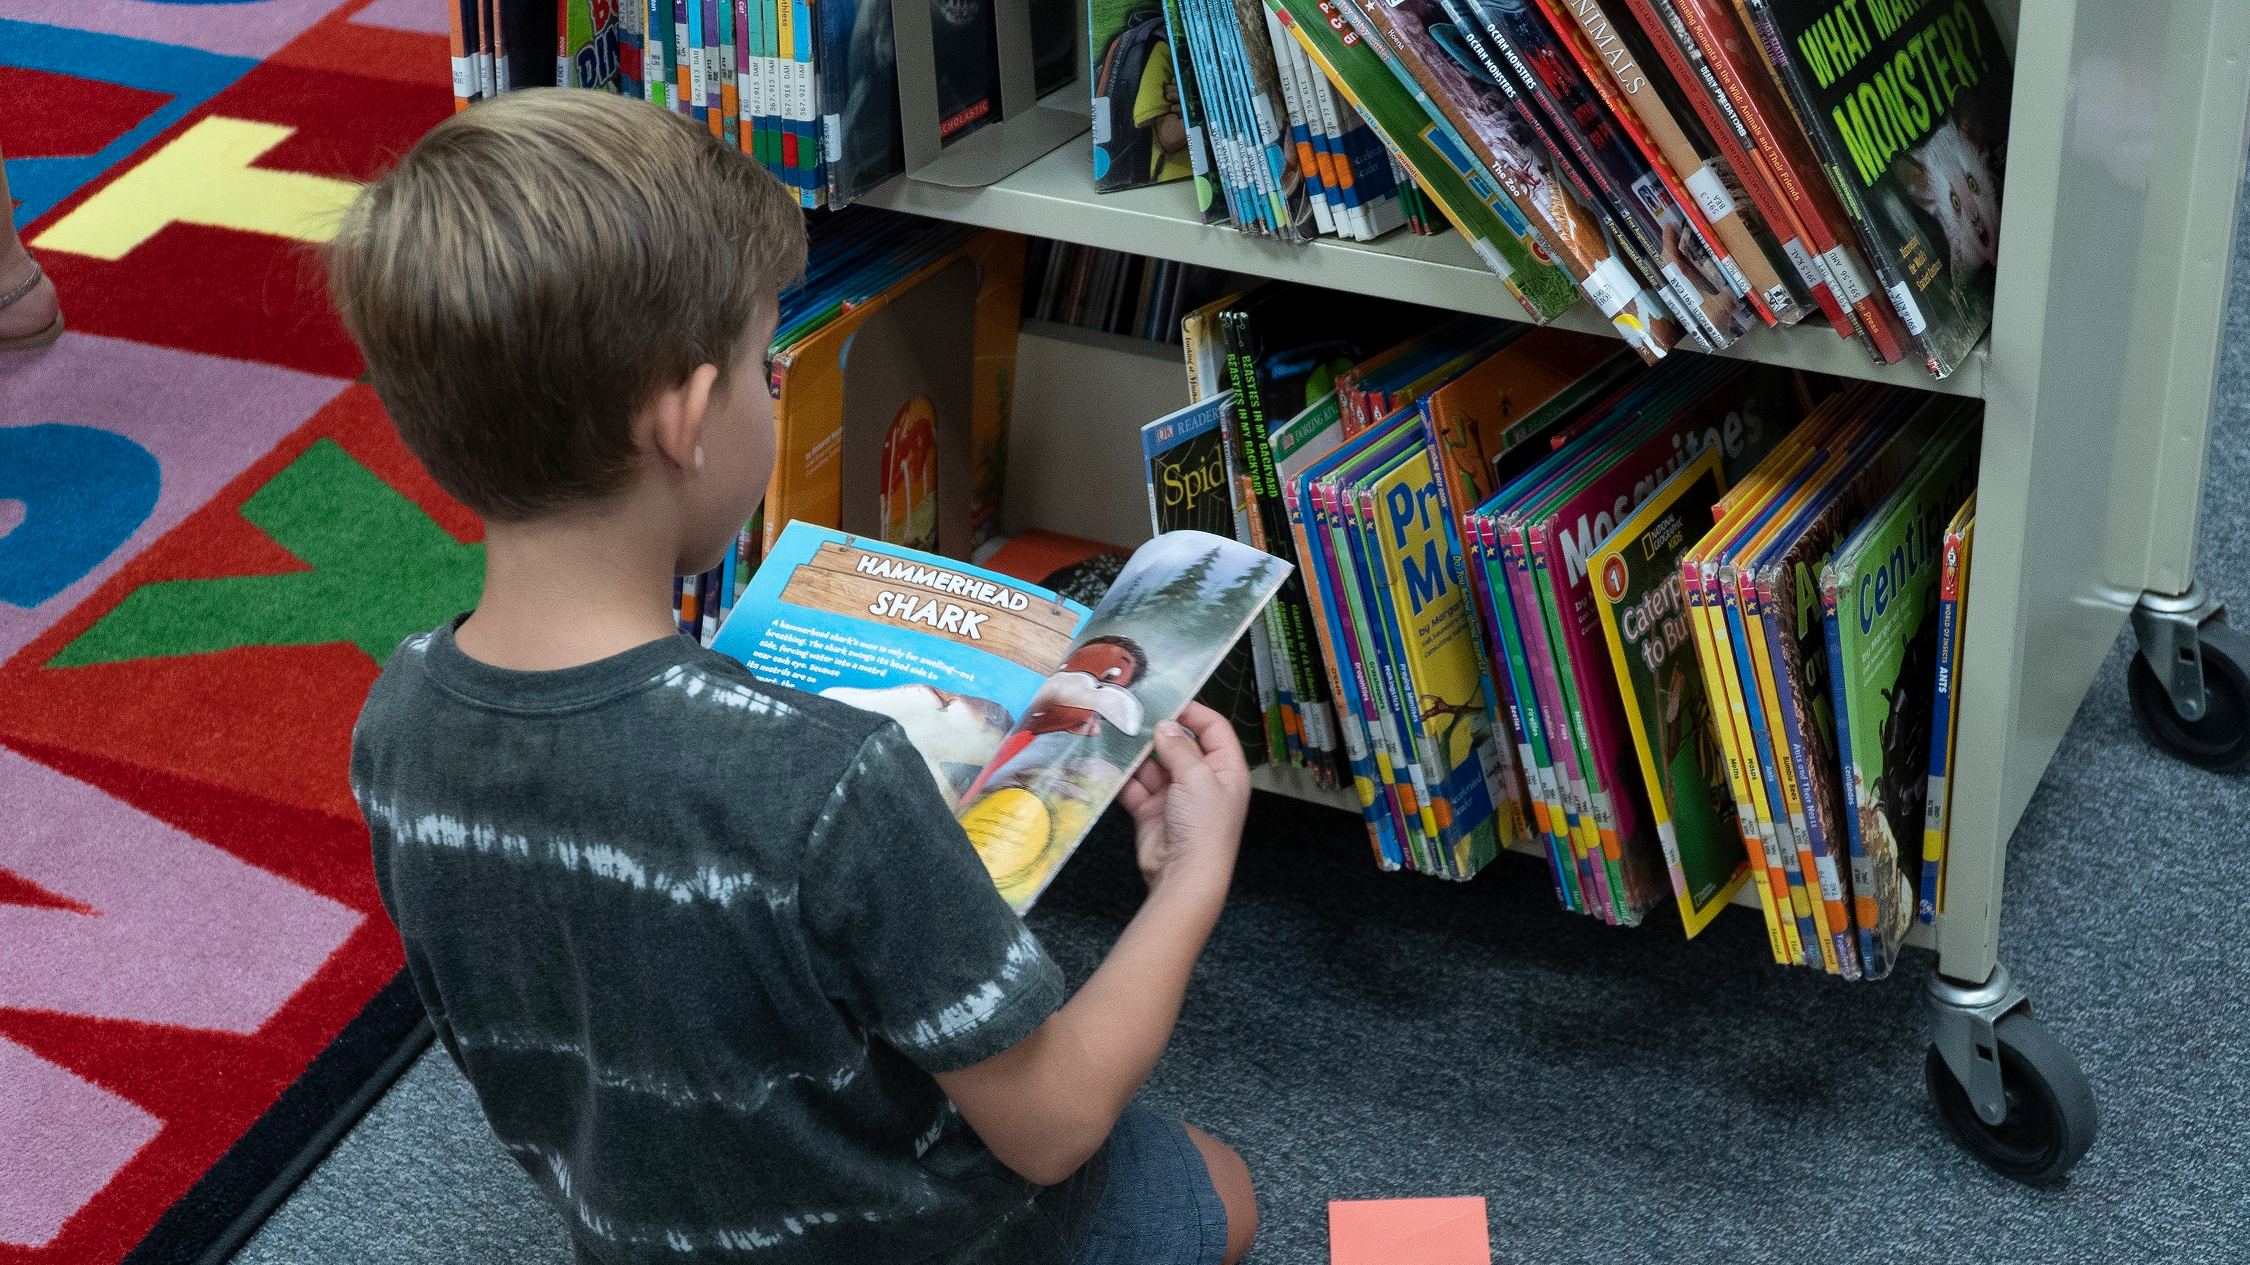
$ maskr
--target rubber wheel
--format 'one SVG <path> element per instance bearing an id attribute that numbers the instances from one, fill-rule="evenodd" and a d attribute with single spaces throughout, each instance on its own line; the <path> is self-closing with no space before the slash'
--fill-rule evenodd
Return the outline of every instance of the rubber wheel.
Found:
<path id="1" fill-rule="evenodd" d="M 1959 1146 L 2003 1176 L 2034 1186 L 2058 1182 L 2089 1149 L 2097 1129 L 2097 1113 L 2091 1086 L 2073 1057 L 2046 1029 L 2021 1010 L 1996 1024 L 2002 1080 L 2008 1111 L 2000 1125 L 1989 1125 L 1979 1118 L 1966 1092 L 1934 1045 L 1927 1050 L 1926 1081 L 1940 1117 Z"/>
<path id="2" fill-rule="evenodd" d="M 2128 690 L 2136 723 L 2151 744 L 2184 762 L 2213 772 L 2234 773 L 2250 769 L 2250 636 L 2216 621 L 2204 625 L 2199 636 L 2207 699 L 2204 717 L 2188 722 L 2175 711 L 2168 694 L 2142 655 L 2134 654 L 2128 673 Z"/>

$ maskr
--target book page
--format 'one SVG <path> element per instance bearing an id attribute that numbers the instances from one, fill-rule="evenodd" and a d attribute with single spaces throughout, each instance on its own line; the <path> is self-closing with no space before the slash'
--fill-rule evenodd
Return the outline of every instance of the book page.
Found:
<path id="1" fill-rule="evenodd" d="M 1216 534 L 1182 530 L 1158 536 L 1137 551 L 1024 707 L 987 767 L 965 793 L 958 815 L 1005 899 L 1020 912 L 1030 907 L 1152 747 L 1155 724 L 1177 716 L 1290 573 L 1289 563 Z"/>

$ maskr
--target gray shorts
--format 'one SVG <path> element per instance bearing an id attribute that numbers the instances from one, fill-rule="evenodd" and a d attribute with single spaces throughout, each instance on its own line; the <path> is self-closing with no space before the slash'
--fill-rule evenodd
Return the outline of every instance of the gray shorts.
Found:
<path id="1" fill-rule="evenodd" d="M 1109 1138 L 1108 1180 L 1098 1204 L 1090 1237 L 1073 1259 L 1073 1265 L 1218 1265 L 1224 1259 L 1227 1239 L 1227 1214 L 1201 1155 L 1178 1118 L 1135 1102 L 1122 1113 Z"/>

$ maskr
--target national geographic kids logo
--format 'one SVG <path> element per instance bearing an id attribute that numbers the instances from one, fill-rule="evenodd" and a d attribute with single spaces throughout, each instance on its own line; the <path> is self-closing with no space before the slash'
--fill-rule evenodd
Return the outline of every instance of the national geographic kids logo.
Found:
<path id="1" fill-rule="evenodd" d="M 1610 602 L 1614 603 L 1622 600 L 1625 594 L 1627 582 L 1627 574 L 1626 567 L 1621 557 L 1613 555 L 1605 560 L 1602 567 L 1601 580 L 1603 591 Z"/>

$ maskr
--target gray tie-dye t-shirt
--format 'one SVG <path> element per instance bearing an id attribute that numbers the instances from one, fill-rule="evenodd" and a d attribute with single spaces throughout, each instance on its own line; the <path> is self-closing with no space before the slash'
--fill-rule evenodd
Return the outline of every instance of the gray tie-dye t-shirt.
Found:
<path id="1" fill-rule="evenodd" d="M 1062 1186 L 1038 1188 L 994 1159 L 930 1075 L 985 1060 L 1023 1039 L 1064 1001 L 1061 972 L 1002 900 L 903 733 L 888 719 L 757 680 L 741 666 L 677 637 L 562 672 L 515 673 L 467 658 L 447 627 L 406 640 L 373 688 L 353 738 L 352 785 L 371 829 L 376 877 L 439 1039 L 473 1085 L 494 1131 L 567 1219 L 581 1260 L 810 1262 L 1061 1261 L 1077 1246 L 1105 1176 L 1102 1155 Z"/>

